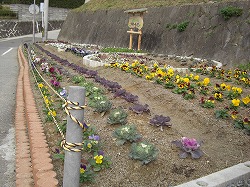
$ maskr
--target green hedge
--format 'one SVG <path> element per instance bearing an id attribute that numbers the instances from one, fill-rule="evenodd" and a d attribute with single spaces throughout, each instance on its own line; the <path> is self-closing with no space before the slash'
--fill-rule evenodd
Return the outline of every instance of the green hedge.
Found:
<path id="1" fill-rule="evenodd" d="M 82 6 L 85 2 L 85 0 L 49 0 L 49 6 L 52 7 L 64 8 L 71 9 L 76 8 Z M 34 3 L 34 0 L 1 0 L 1 3 L 4 4 L 27 4 L 29 5 Z M 41 3 L 39 2 L 44 2 L 44 0 L 36 0 L 36 4 L 38 5 Z"/>
<path id="2" fill-rule="evenodd" d="M 17 17 L 17 14 L 14 12 L 9 11 L 5 10 L 0 10 L 0 17 Z"/>
<path id="3" fill-rule="evenodd" d="M 0 7 L 0 17 L 6 17 L 17 18 L 17 13 L 14 12 L 7 8 L 2 6 L 1 4 Z"/>

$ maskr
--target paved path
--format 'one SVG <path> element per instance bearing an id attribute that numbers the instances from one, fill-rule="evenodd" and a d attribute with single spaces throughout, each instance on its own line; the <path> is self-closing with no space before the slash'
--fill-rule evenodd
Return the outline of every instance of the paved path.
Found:
<path id="1" fill-rule="evenodd" d="M 1 87 L 0 94 L 0 150 L 0 186 L 5 187 L 10 187 L 14 186 L 15 174 L 14 172 L 15 168 L 15 157 L 14 159 L 15 151 L 14 153 L 15 148 L 14 131 L 15 133 L 14 124 L 15 100 L 15 96 L 17 80 L 18 73 L 17 52 L 17 48 L 15 43 L 9 42 L 0 42 L 0 57 L 1 55 L 0 64 L 0 83 Z"/>
<path id="2" fill-rule="evenodd" d="M 15 133 L 14 123 L 15 105 L 17 78 L 19 70 L 17 59 L 17 50 L 19 45 L 26 42 L 31 42 L 33 35 L 27 35 L 25 36 L 2 39 L 0 41 L 0 83 L 1 87 L 0 92 L 0 187 L 15 187 Z M 56 39 L 59 33 L 59 29 L 55 31 L 51 31 L 48 33 L 49 39 Z M 41 40 L 41 33 L 36 35 L 36 41 Z"/>

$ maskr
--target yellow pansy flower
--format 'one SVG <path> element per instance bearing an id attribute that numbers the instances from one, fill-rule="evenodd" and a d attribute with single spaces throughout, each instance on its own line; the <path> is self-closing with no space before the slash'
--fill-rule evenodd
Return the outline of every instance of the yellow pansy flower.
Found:
<path id="1" fill-rule="evenodd" d="M 244 98 L 243 97 L 242 101 L 246 106 L 249 102 L 250 104 L 250 98 L 248 96 Z"/>
<path id="2" fill-rule="evenodd" d="M 41 83 L 39 83 L 38 86 L 39 88 L 43 88 L 43 84 Z"/>
<path id="3" fill-rule="evenodd" d="M 154 63 L 153 67 L 156 68 L 158 68 L 158 64 Z"/>
<path id="4" fill-rule="evenodd" d="M 85 171 L 84 168 L 80 168 L 80 172 L 82 175 Z"/>
<path id="5" fill-rule="evenodd" d="M 49 105 L 50 103 L 49 99 L 46 98 L 45 101 L 46 105 Z"/>
<path id="6" fill-rule="evenodd" d="M 232 102 L 233 106 L 234 106 L 238 107 L 240 104 L 240 100 L 238 99 L 233 99 Z"/>
<path id="7" fill-rule="evenodd" d="M 90 143 L 88 143 L 87 146 L 88 148 L 92 148 L 92 144 Z"/>
<path id="8" fill-rule="evenodd" d="M 220 86 L 220 87 L 222 90 L 226 90 L 227 86 L 225 83 L 222 83 Z"/>
<path id="9" fill-rule="evenodd" d="M 231 116 L 233 120 L 237 119 L 237 116 L 235 115 L 231 115 Z"/>
<path id="10" fill-rule="evenodd" d="M 54 109 L 51 114 L 52 114 L 52 116 L 56 117 L 56 111 Z"/>
<path id="11" fill-rule="evenodd" d="M 203 81 L 203 85 L 206 86 L 210 83 L 210 79 L 209 78 L 205 78 Z"/>
<path id="12" fill-rule="evenodd" d="M 173 68 L 169 68 L 168 71 L 168 73 L 174 73 L 174 72 Z"/>
<path id="13" fill-rule="evenodd" d="M 187 78 L 185 78 L 182 80 L 186 83 L 189 83 L 190 82 L 189 78 L 185 77 Z"/>
<path id="14" fill-rule="evenodd" d="M 200 80 L 199 79 L 199 75 L 197 75 L 192 78 L 196 81 Z"/>
<path id="15" fill-rule="evenodd" d="M 101 164 L 103 162 L 102 158 L 103 160 L 103 155 L 97 155 L 93 158 L 95 159 L 97 164 Z"/>
<path id="16" fill-rule="evenodd" d="M 242 93 L 242 90 L 240 88 L 236 87 L 232 87 L 232 91 L 236 93 L 240 93 L 240 90 Z"/>
<path id="17" fill-rule="evenodd" d="M 240 95 L 242 93 L 242 89 L 241 88 L 237 88 L 236 90 Z"/>

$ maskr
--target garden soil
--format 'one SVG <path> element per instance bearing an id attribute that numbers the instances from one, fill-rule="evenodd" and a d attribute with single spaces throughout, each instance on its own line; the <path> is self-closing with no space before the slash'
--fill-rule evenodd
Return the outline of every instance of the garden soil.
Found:
<path id="1" fill-rule="evenodd" d="M 110 156 L 112 163 L 110 169 L 106 169 L 101 171 L 96 175 L 94 183 L 85 183 L 80 186 L 99 187 L 163 187 L 174 186 L 212 173 L 242 162 L 247 162 L 250 158 L 250 136 L 246 135 L 242 130 L 234 128 L 229 120 L 221 120 L 214 118 L 214 109 L 205 109 L 199 106 L 199 98 L 188 100 L 184 100 L 182 96 L 171 92 L 171 90 L 163 88 L 162 86 L 116 69 L 101 67 L 93 68 L 87 67 L 91 69 L 98 71 L 98 75 L 112 81 L 118 82 L 125 90 L 139 97 L 139 103 L 149 105 L 150 113 L 137 114 L 128 109 L 132 104 L 120 98 L 114 98 L 113 94 L 106 90 L 106 95 L 113 104 L 113 108 L 121 106 L 128 114 L 128 122 L 136 125 L 138 131 L 142 136 L 142 141 L 147 141 L 155 145 L 159 151 L 157 159 L 146 165 L 142 165 L 139 160 L 133 160 L 128 157 L 131 144 L 127 143 L 122 146 L 117 146 L 116 141 L 112 135 L 113 131 L 120 125 L 107 125 L 107 119 L 108 113 L 102 116 L 88 107 L 85 111 L 85 121 L 95 127 L 101 139 L 101 143 L 106 156 Z M 175 146 L 171 144 L 171 141 L 180 139 L 182 137 L 196 138 L 196 139 L 203 142 L 201 148 L 204 154 L 200 159 L 193 159 L 189 157 L 185 159 L 180 159 L 178 155 L 179 151 Z M 53 156 L 60 140 L 60 138 L 53 123 L 44 123 L 47 139 Z M 69 52 L 58 52 L 56 48 L 43 44 L 39 44 L 44 48 L 64 59 L 82 66 L 82 58 L 74 55 Z M 149 120 L 155 115 L 159 115 L 170 116 L 172 127 L 164 127 L 162 132 L 158 127 L 149 125 Z M 59 182 L 59 186 L 62 186 L 63 168 L 63 162 L 59 159 L 53 159 L 53 163 Z M 41 117 L 44 121 L 44 115 L 41 107 L 42 103 L 38 90 L 34 88 L 34 91 Z M 71 84 L 69 78 L 62 83 L 67 89 Z M 83 162 L 91 155 L 83 153 Z M 72 75 L 76 73 L 68 69 Z M 47 58 L 46 54 L 39 54 Z M 97 87 L 102 87 L 96 83 Z M 93 81 L 89 78 L 88 81 Z"/>

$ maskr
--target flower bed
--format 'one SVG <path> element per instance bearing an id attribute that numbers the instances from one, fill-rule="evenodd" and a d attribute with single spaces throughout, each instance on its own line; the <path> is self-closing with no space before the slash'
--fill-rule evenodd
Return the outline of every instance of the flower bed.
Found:
<path id="1" fill-rule="evenodd" d="M 84 79 L 105 83 L 106 86 L 99 86 L 103 90 L 106 96 L 112 103 L 112 109 L 122 107 L 128 115 L 127 122 L 135 125 L 138 133 L 142 135 L 142 142 L 141 147 L 148 148 L 153 144 L 156 148 L 158 153 L 149 155 L 151 162 L 145 161 L 148 165 L 142 165 L 139 161 L 130 159 L 129 156 L 131 145 L 129 142 L 121 146 L 117 146 L 117 139 L 111 136 L 115 129 L 120 126 L 117 124 L 111 125 L 107 123 L 110 112 L 102 116 L 92 108 L 88 108 L 85 113 L 85 120 L 96 128 L 96 135 L 100 135 L 100 142 L 105 153 L 111 158 L 112 164 L 110 170 L 101 170 L 97 175 L 95 184 L 86 184 L 91 186 L 173 186 L 208 174 L 243 161 L 247 161 L 249 153 L 249 149 L 245 149 L 250 139 L 241 130 L 235 129 L 224 120 L 215 118 L 210 109 L 199 107 L 199 99 L 195 100 L 185 100 L 179 94 L 175 94 L 163 87 L 159 84 L 155 84 L 153 80 L 150 82 L 114 68 L 101 67 L 93 69 L 89 69 L 85 67 L 79 68 L 77 62 L 80 57 L 68 53 L 67 60 L 61 60 L 60 64 L 56 63 L 60 54 L 52 48 L 42 46 L 51 52 L 51 56 L 54 60 L 49 59 L 45 54 L 40 52 L 41 59 L 46 58 L 49 64 L 53 64 L 64 72 L 60 86 L 67 88 L 67 86 L 74 84 L 80 85 L 78 79 L 73 76 L 85 74 Z M 189 157 L 183 160 L 178 157 L 179 149 L 172 146 L 171 142 L 185 136 L 188 137 L 193 137 L 204 142 L 201 147 L 204 154 L 201 158 L 194 160 Z M 55 154 L 55 148 L 58 148 L 57 144 L 58 138 L 53 127 L 48 122 L 44 124 L 47 128 L 47 137 Z M 55 159 L 53 159 L 60 177 L 62 170 L 62 163 Z M 154 119 L 155 116 L 164 120 L 154 125 L 150 125 L 150 119 Z M 169 124 L 168 115 L 171 119 L 171 127 L 165 126 L 162 131 L 158 128 L 158 124 Z M 83 164 L 88 161 L 86 153 L 84 151 Z M 98 154 L 95 160 L 99 163 L 103 158 Z M 202 78 L 202 84 L 208 85 L 207 79 Z M 127 101 L 139 102 L 139 107 L 132 103 Z M 60 116 L 59 112 L 56 113 L 60 120 L 66 118 Z M 88 167 L 82 166 L 81 171 L 85 171 Z M 88 87 L 89 84 L 82 84 L 82 86 Z M 213 78 L 211 78 L 209 83 L 213 83 Z M 114 91 L 118 87 L 120 91 Z M 136 156 L 140 153 L 135 152 Z"/>

